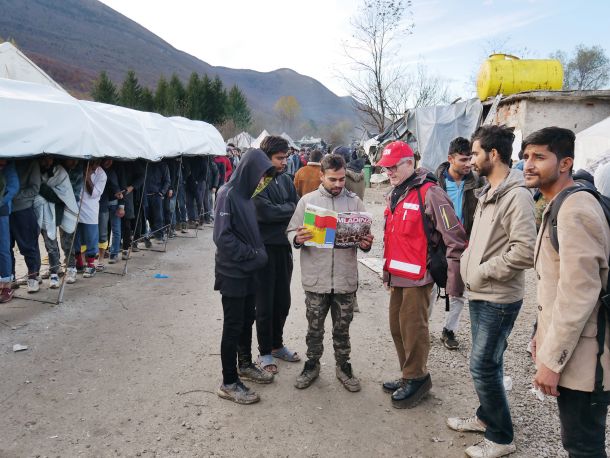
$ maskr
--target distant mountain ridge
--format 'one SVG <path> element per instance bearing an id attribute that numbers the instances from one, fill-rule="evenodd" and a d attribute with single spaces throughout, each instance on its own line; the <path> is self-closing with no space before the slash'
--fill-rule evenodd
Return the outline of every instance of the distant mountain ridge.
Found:
<path id="1" fill-rule="evenodd" d="M 92 84 L 102 70 L 106 70 L 113 81 L 120 85 L 128 69 L 134 69 L 142 85 L 153 88 L 162 74 L 169 78 L 174 71 L 185 83 L 192 72 L 219 76 L 227 87 L 236 83 L 245 94 L 254 113 L 270 129 L 279 129 L 273 110 L 274 103 L 282 96 L 289 95 L 296 97 L 301 107 L 301 122 L 313 121 L 317 125 L 333 125 L 343 121 L 355 126 L 358 118 L 350 97 L 338 97 L 318 81 L 286 68 L 268 72 L 213 66 L 172 46 L 150 31 L 97 0 L 0 0 L 0 38 L 14 38 L 18 47 L 62 85 L 78 97 L 87 98 Z"/>

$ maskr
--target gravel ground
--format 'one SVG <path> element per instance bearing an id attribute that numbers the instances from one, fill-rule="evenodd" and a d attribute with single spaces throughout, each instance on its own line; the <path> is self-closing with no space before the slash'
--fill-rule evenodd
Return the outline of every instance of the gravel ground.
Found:
<path id="1" fill-rule="evenodd" d="M 263 399 L 259 404 L 243 407 L 220 399 L 213 393 L 220 381 L 219 345 L 223 315 L 219 295 L 213 291 L 213 247 L 210 228 L 203 229 L 198 237 L 171 240 L 166 253 L 141 252 L 134 255 L 127 277 L 103 274 L 68 287 L 64 303 L 57 307 L 19 299 L 0 307 L 0 457 L 212 456 L 385 457 L 462 457 L 464 448 L 480 440 L 478 435 L 457 433 L 445 427 L 446 416 L 472 414 L 477 404 L 468 369 L 469 325 L 467 309 L 462 317 L 461 350 L 449 353 L 439 341 L 445 314 L 439 302 L 431 318 L 431 351 L 429 365 L 434 385 L 430 396 L 412 410 L 395 410 L 379 386 L 380 381 L 398 376 L 396 357 L 387 322 L 388 295 L 376 273 L 360 265 L 359 313 L 352 324 L 352 364 L 364 387 L 360 393 L 347 393 L 336 380 L 328 322 L 321 377 L 307 390 L 298 391 L 292 386 L 302 364 L 279 363 L 280 373 L 272 385 L 254 387 Z M 555 400 L 538 401 L 528 390 L 534 373 L 526 348 L 535 314 L 534 277 L 529 274 L 524 306 L 515 326 L 505 356 L 505 369 L 513 384 L 509 396 L 515 427 L 518 457 L 565 456 L 561 448 Z M 306 323 L 297 254 L 292 286 L 293 304 L 285 330 L 286 344 L 304 355 Z M 376 243 L 370 256 L 381 255 L 382 189 L 367 190 L 365 204 L 375 216 Z M 12 347 L 16 342 L 30 347 L 26 351 L 14 353 Z M 52 298 L 45 285 L 36 298 Z M 155 273 L 167 273 L 170 279 L 153 279 Z M 123 265 L 109 266 L 110 271 L 119 272 Z"/>

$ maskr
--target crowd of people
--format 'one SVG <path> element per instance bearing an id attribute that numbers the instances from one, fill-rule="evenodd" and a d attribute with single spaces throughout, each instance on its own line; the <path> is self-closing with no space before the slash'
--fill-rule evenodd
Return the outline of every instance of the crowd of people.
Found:
<path id="1" fill-rule="evenodd" d="M 236 148 L 228 147 L 227 156 L 200 156 L 168 158 L 158 162 L 132 161 L 121 162 L 109 158 L 89 160 L 61 159 L 50 156 L 16 160 L 0 159 L 0 304 L 12 300 L 15 289 L 27 284 L 27 293 L 37 293 L 44 279 L 48 278 L 48 288 L 55 289 L 60 288 L 60 275 L 65 274 L 67 284 L 75 283 L 79 272 L 87 279 L 106 268 L 105 263 L 112 264 L 128 259 L 131 252 L 140 250 L 142 242 L 148 249 L 155 243 L 165 244 L 166 239 L 213 222 L 213 199 L 216 192 L 231 176 L 232 170 L 239 163 L 240 151 Z M 14 246 L 16 245 L 24 259 L 28 274 L 22 278 L 16 277 Z M 48 257 L 48 269 L 41 270 L 41 238 Z"/>
<path id="2" fill-rule="evenodd" d="M 601 301 L 607 287 L 610 233 L 602 195 L 595 189 L 591 176 L 588 182 L 575 181 L 572 173 L 575 136 L 569 129 L 550 127 L 530 134 L 522 143 L 522 170 L 512 167 L 513 132 L 502 126 L 478 127 L 471 139 L 457 138 L 450 143 L 447 160 L 434 173 L 416 166 L 416 158 L 408 144 L 398 141 L 386 145 L 377 164 L 387 173 L 391 186 L 384 215 L 384 249 L 383 284 L 389 291 L 389 327 L 396 349 L 400 376 L 381 385 L 395 408 L 410 408 L 418 404 L 432 388 L 432 378 L 427 366 L 430 346 L 429 321 L 432 305 L 442 289 L 446 292 L 448 312 L 441 339 L 446 349 L 453 350 L 460 346 L 457 335 L 461 312 L 467 300 L 471 326 L 470 371 L 479 403 L 476 413 L 447 418 L 447 426 L 455 431 L 482 433 L 484 440 L 464 450 L 470 457 L 500 457 L 515 452 L 513 424 L 503 382 L 503 356 L 515 321 L 523 304 L 526 270 L 534 267 L 538 280 L 538 317 L 530 346 L 537 370 L 533 384 L 539 395 L 557 396 L 563 446 L 572 457 L 605 457 L 605 433 L 610 377 L 610 360 L 606 312 Z M 215 288 L 221 295 L 224 314 L 221 354 L 223 380 L 217 395 L 243 405 L 261 400 L 242 380 L 271 384 L 278 369 L 275 358 L 293 362 L 302 360 L 299 354 L 283 344 L 283 328 L 289 312 L 293 249 L 299 251 L 308 326 L 304 367 L 294 382 L 297 389 L 308 388 L 320 375 L 325 319 L 331 313 L 336 376 L 347 391 L 358 392 L 362 386 L 350 363 L 350 326 L 357 303 L 358 277 L 357 250 L 369 251 L 375 239 L 366 234 L 355 248 L 319 248 L 307 243 L 314 235 L 303 223 L 307 205 L 340 212 L 364 212 L 362 198 L 348 188 L 350 171 L 361 174 L 362 168 L 348 148 L 337 148 L 332 154 L 292 152 L 284 139 L 271 136 L 241 158 L 230 181 L 220 189 L 215 210 Z M 256 323 L 259 355 L 255 361 L 252 356 L 252 326 Z M 535 199 L 547 203 L 537 228 Z"/>

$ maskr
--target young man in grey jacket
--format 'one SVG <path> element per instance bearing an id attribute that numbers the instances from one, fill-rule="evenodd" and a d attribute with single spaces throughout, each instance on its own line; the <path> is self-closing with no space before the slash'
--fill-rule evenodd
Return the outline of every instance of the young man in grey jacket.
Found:
<path id="1" fill-rule="evenodd" d="M 475 416 L 467 418 L 449 418 L 447 422 L 449 427 L 455 430 L 485 433 L 485 440 L 466 449 L 467 456 L 492 458 L 508 455 L 516 450 L 513 440 L 513 427 L 503 382 L 503 355 L 507 345 L 507 340 L 522 305 L 524 294 L 524 270 L 533 267 L 534 249 L 536 235 L 534 201 L 525 184 L 522 171 L 510 168 L 514 135 L 509 129 L 498 126 L 482 126 L 473 135 L 471 164 L 478 175 L 487 177 L 488 182 L 478 194 L 478 204 L 468 247 L 462 256 L 460 270 L 468 292 L 472 337 L 470 369 L 480 404 Z"/>
<path id="2" fill-rule="evenodd" d="M 337 212 L 365 212 L 364 204 L 355 194 L 345 189 L 346 164 L 341 156 L 332 154 L 325 157 L 321 162 L 321 183 L 318 189 L 302 197 L 287 228 L 288 238 L 295 248 L 300 249 L 300 259 L 302 282 L 306 298 L 306 315 L 308 320 L 307 343 L 307 359 L 302 372 L 297 378 L 295 386 L 300 389 L 307 388 L 319 376 L 320 362 L 323 352 L 324 321 L 330 309 L 333 325 L 332 330 L 336 364 L 336 376 L 348 391 L 355 392 L 360 390 L 360 382 L 353 374 L 349 359 L 351 351 L 349 333 L 349 327 L 353 317 L 354 307 L 358 283 L 357 248 L 331 249 L 313 247 L 303 245 L 313 236 L 303 224 L 306 205 L 310 204 Z M 359 248 L 366 252 L 372 248 L 373 235 L 362 237 Z"/>

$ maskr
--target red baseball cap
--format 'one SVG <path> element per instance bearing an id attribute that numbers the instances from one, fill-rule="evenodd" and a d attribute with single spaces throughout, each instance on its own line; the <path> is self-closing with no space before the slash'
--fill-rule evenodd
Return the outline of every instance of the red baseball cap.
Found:
<path id="1" fill-rule="evenodd" d="M 396 141 L 386 145 L 383 151 L 381 159 L 377 163 L 376 165 L 382 167 L 392 167 L 396 165 L 401 159 L 406 158 L 413 158 L 414 154 L 412 150 L 408 144 L 404 142 L 400 141 Z"/>

